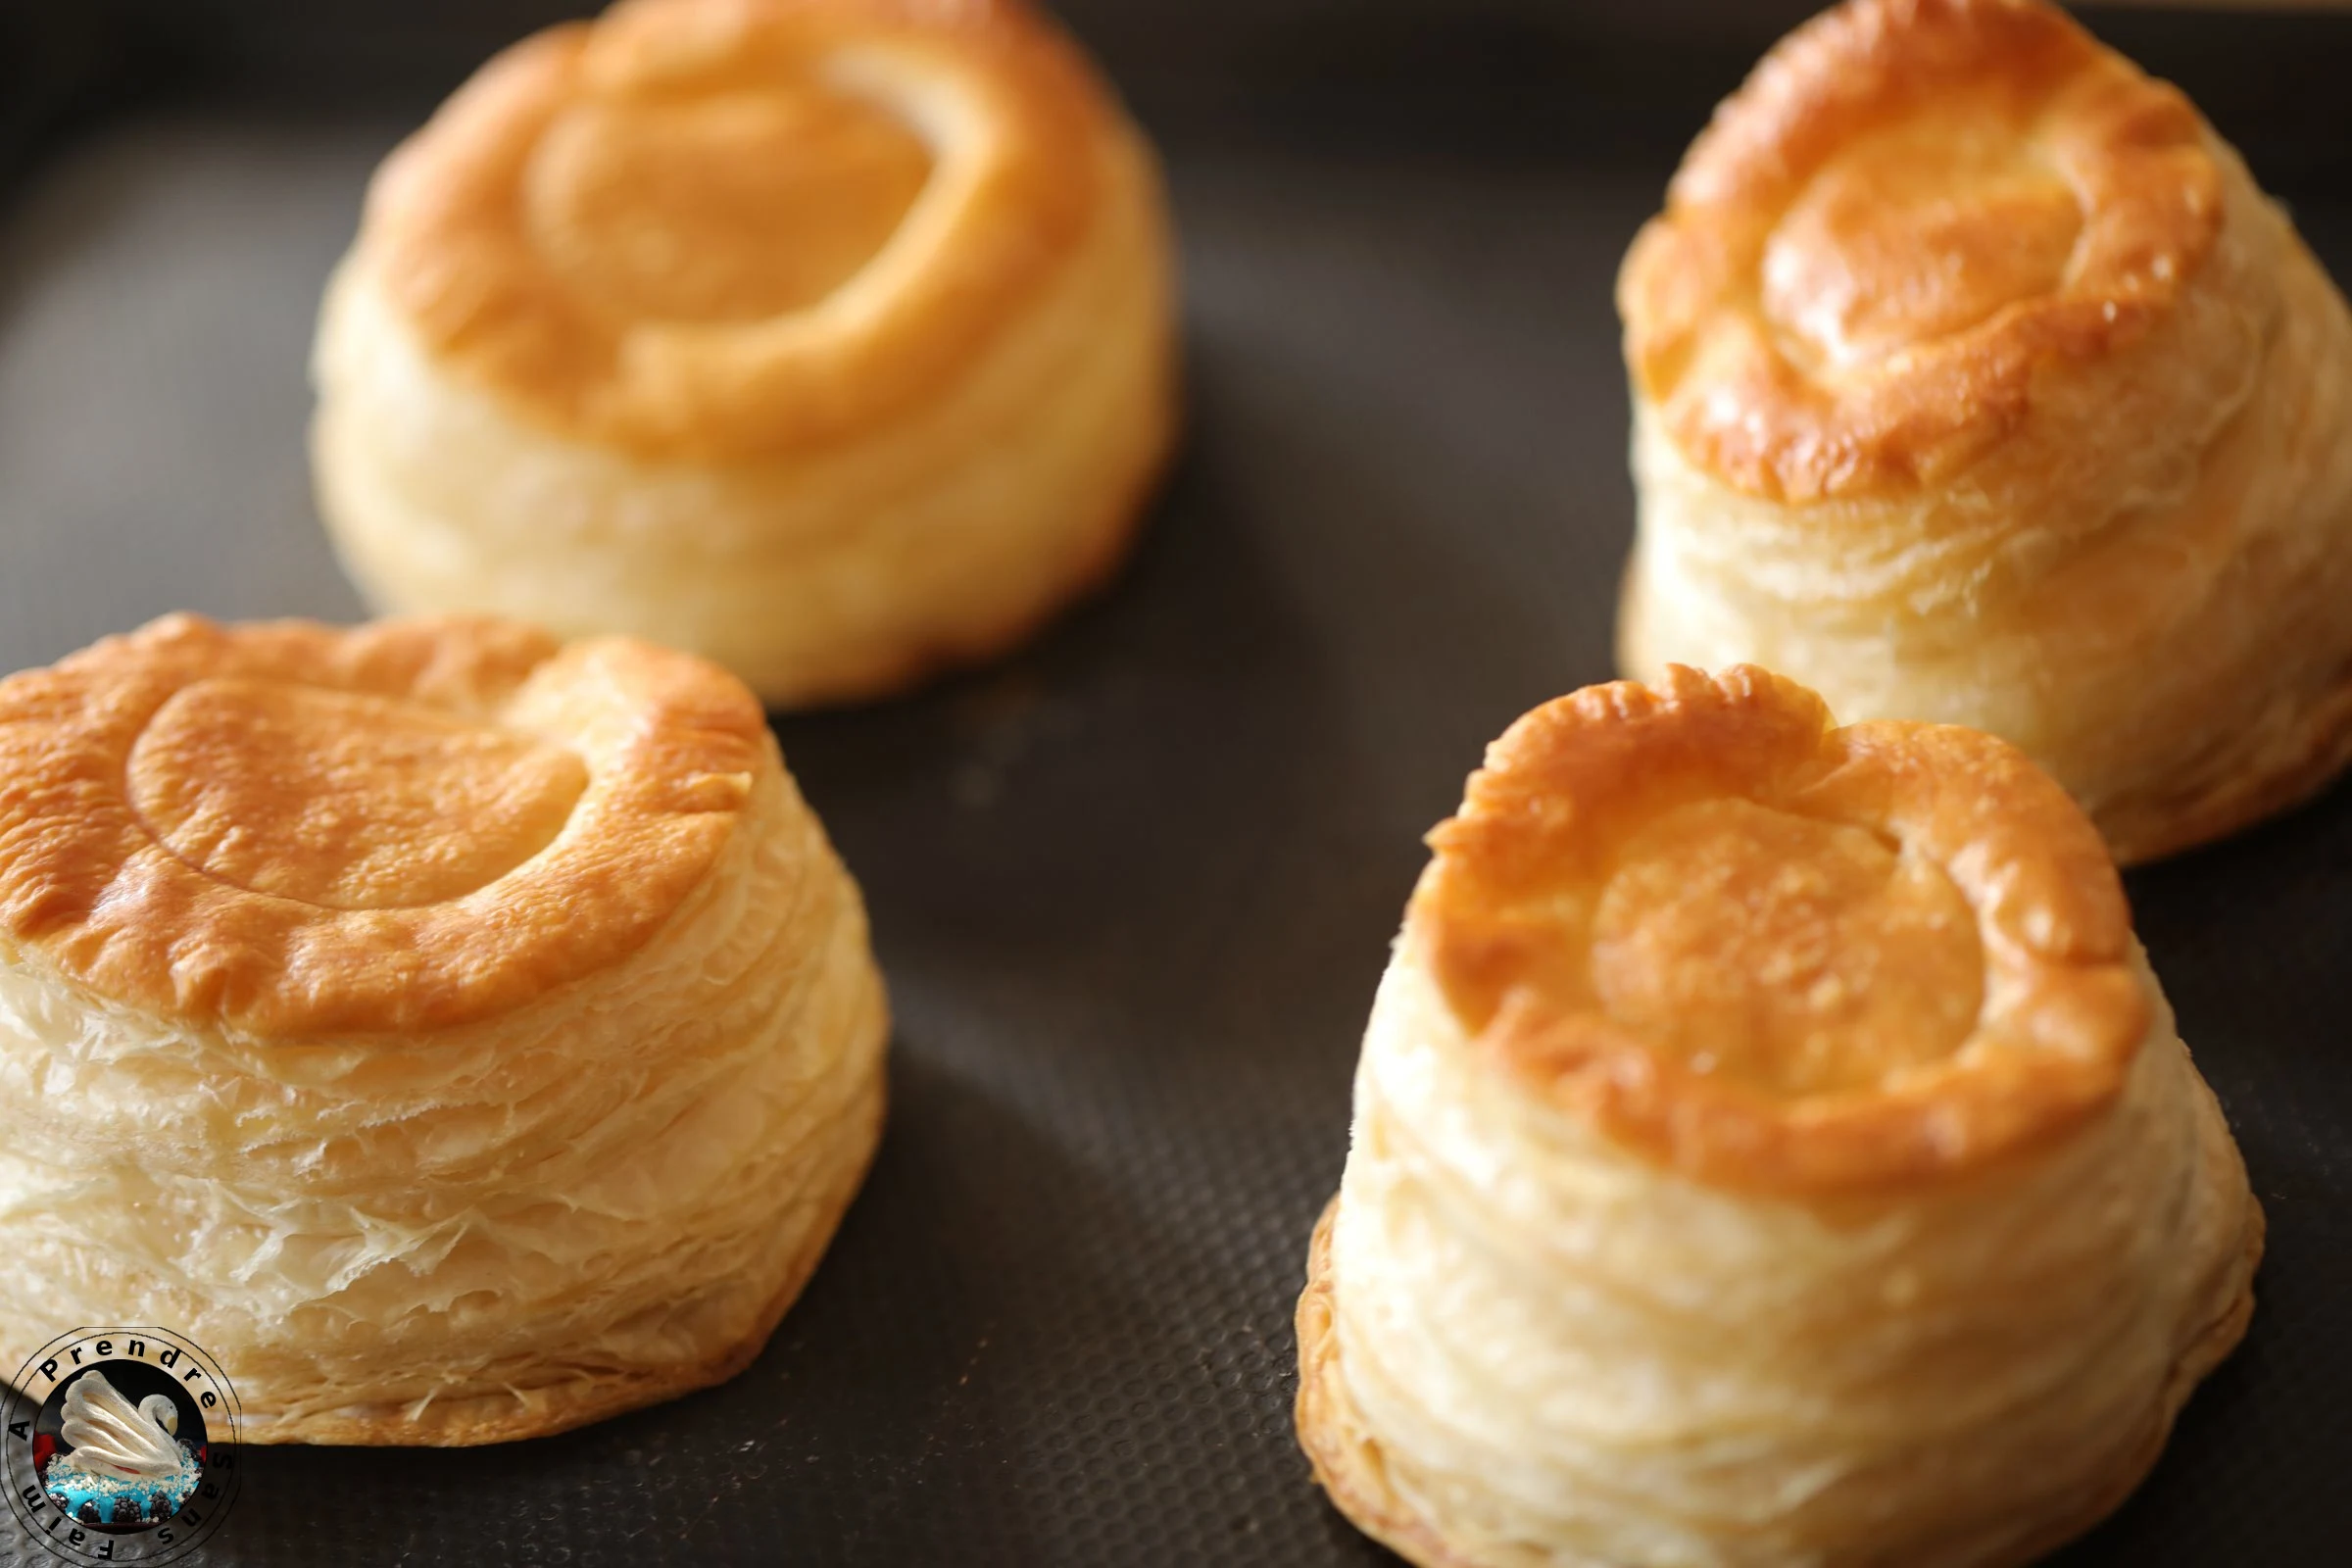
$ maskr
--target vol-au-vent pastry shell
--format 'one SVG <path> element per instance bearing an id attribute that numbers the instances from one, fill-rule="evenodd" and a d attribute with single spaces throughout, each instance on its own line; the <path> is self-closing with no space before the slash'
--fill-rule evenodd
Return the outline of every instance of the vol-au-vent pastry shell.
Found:
<path id="1" fill-rule="evenodd" d="M 205 1347 L 236 1383 L 249 1440 L 469 1444 L 552 1432 L 726 1378 L 749 1360 L 807 1278 L 860 1179 L 880 1126 L 885 1007 L 858 893 L 790 781 L 751 693 L 707 662 L 619 638 L 563 644 L 514 622 L 424 618 L 343 630 L 301 621 L 230 626 L 178 615 L 0 683 L 0 1087 L 13 1110 L 0 1135 L 0 1355 L 24 1356 L 62 1330 L 92 1323 L 163 1323 Z"/>
<path id="2" fill-rule="evenodd" d="M 1627 257 L 1620 280 L 1641 519 L 1619 634 L 1627 673 L 1753 661 L 1807 682 L 1847 718 L 1905 717 L 1968 724 L 2015 741 L 2074 793 L 2127 862 L 2218 837 L 2312 793 L 2352 755 L 2352 314 L 2280 211 L 2178 89 L 2149 78 L 2042 0 L 1850 0 L 1786 38 L 1718 111 Z"/>
<path id="3" fill-rule="evenodd" d="M 549 29 L 488 63 L 376 175 L 357 241 L 329 288 L 317 344 L 314 465 L 323 518 L 362 589 L 386 609 L 501 611 L 573 633 L 625 631 L 709 654 L 774 704 L 865 697 L 1007 644 L 1115 565 L 1169 446 L 1174 422 L 1172 267 L 1164 199 L 1152 151 L 1075 46 L 1018 0 L 625 0 L 595 21 Z"/>
<path id="4" fill-rule="evenodd" d="M 1838 728 L 1811 692 L 1753 668 L 1708 677 L 1678 667 L 1657 687 L 1596 686 L 1529 713 L 1491 749 L 1415 892 L 1363 1041 L 1347 1175 L 1317 1233 L 1299 1315 L 1299 1434 L 1321 1481 L 1350 1519 L 1418 1563 L 1455 1568 L 1772 1568 L 1821 1562 L 2022 1563 L 2102 1518 L 2146 1472 L 2189 1391 L 2243 1334 L 2263 1224 L 2225 1120 L 2179 1041 L 2097 834 L 2058 787 L 2001 741 L 1949 727 L 1882 721 Z"/>

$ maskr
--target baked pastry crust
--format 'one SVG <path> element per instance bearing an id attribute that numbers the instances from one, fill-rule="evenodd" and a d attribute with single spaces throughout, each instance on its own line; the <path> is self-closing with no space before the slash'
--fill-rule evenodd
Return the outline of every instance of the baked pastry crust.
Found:
<path id="1" fill-rule="evenodd" d="M 750 1361 L 808 1276 L 860 1180 L 879 1133 L 886 1012 L 858 893 L 790 782 L 750 692 L 705 661 L 618 638 L 564 645 L 532 628 L 484 619 L 392 621 L 347 630 L 299 621 L 221 626 L 183 614 L 0 682 L 0 1088 L 17 1107 L 0 1140 L 0 1358 L 81 1323 L 164 1322 L 203 1344 L 238 1384 L 248 1442 L 469 1444 L 545 1434 L 720 1380 Z"/>
<path id="2" fill-rule="evenodd" d="M 1071 43 L 1018 0 L 624 0 L 596 22 L 550 28 L 493 60 L 383 166 L 320 320 L 313 447 L 322 513 L 356 580 L 381 607 L 512 612 L 572 634 L 625 630 L 716 657 L 779 706 L 871 696 L 1011 642 L 1115 565 L 1173 438 L 1172 264 L 1159 177 L 1149 147 Z"/>
<path id="3" fill-rule="evenodd" d="M 744 459 L 838 442 L 895 418 L 969 367 L 1004 321 L 1041 292 L 1086 238 L 1106 176 L 1098 148 L 1118 133 L 1118 114 L 1068 43 L 1017 4 L 832 0 L 653 0 L 540 33 L 488 64 L 426 128 L 389 159 L 368 199 L 376 279 L 421 339 L 471 379 L 564 433 L 651 458 Z M 599 290 L 579 274 L 628 266 L 597 225 L 638 219 L 657 192 L 612 188 L 767 151 L 811 164 L 808 180 L 834 173 L 792 217 L 839 222 L 837 205 L 905 183 L 891 152 L 858 143 L 890 134 L 890 120 L 857 116 L 834 95 L 807 89 L 770 108 L 778 84 L 816 76 L 866 84 L 893 109 L 939 116 L 937 157 L 948 186 L 909 213 L 930 170 L 920 167 L 890 221 L 853 275 L 861 299 L 784 299 L 822 307 L 808 319 L 772 320 L 780 280 L 750 257 L 692 258 L 718 274 L 706 281 L 648 266 L 636 289 L 692 292 L 691 315 L 658 315 L 623 284 Z M 680 237 L 744 245 L 748 192 L 722 176 L 665 191 Z M 762 322 L 744 336 L 711 333 L 710 320 Z M 786 264 L 802 261 L 777 235 L 763 234 Z M 665 133 L 689 144 L 664 158 L 656 149 Z"/>
<path id="4" fill-rule="evenodd" d="M 1975 731 L 1889 721 L 1837 729 L 1819 697 L 1770 672 L 1738 666 L 1719 680 L 1674 665 L 1658 690 L 1625 682 L 1590 688 L 1531 711 L 1492 746 L 1457 813 L 1429 836 L 1435 857 L 1408 917 L 1458 1018 L 1531 1089 L 1699 1181 L 1781 1193 L 1864 1188 L 1967 1171 L 2064 1131 L 2113 1100 L 2146 1030 L 2150 1006 L 2131 969 L 2131 928 L 2120 883 L 2097 837 L 2069 799 L 2011 747 Z M 1715 980 L 1743 993 L 1750 977 L 1723 972 L 1724 950 L 1780 958 L 1791 948 L 1815 955 L 1804 983 L 1821 991 L 1758 1030 L 1734 1059 L 1713 1014 L 1697 1059 L 1662 1050 L 1642 1025 L 1690 1011 Z M 1781 849 L 1837 856 L 1838 839 L 1756 821 L 1714 822 L 1725 800 L 1901 847 L 1845 888 L 1821 875 L 1790 891 Z M 1612 922 L 1611 897 L 1631 888 L 1626 845 L 1664 829 L 1658 864 L 1671 889 L 1646 889 Z M 1962 1006 L 1924 1035 L 1917 1026 L 1949 987 Z M 1872 940 L 1906 915 L 1916 928 L 1902 944 Z M 1650 937 L 1610 940 L 1609 925 L 1647 925 Z M 1890 1007 L 1869 1002 L 1909 977 Z M 1627 1006 L 1640 994 L 1664 997 L 1664 1007 Z M 1715 1012 L 1753 1012 L 1738 994 Z"/>
<path id="5" fill-rule="evenodd" d="M 2027 1562 L 2112 1511 L 2153 1462 L 2181 1403 L 2244 1333 L 2264 1226 L 2227 1124 L 2179 1041 L 2094 831 L 2055 785 L 1993 738 L 1905 722 L 1836 727 L 1813 693 L 1752 668 L 1712 679 L 1678 667 L 1663 688 L 1595 687 L 1532 711 L 1492 748 L 1417 888 L 1365 1037 L 1348 1175 L 1317 1230 L 1298 1314 L 1298 1432 L 1322 1484 L 1353 1522 L 1424 1568 L 1891 1561 L 1955 1567 Z"/>
<path id="6" fill-rule="evenodd" d="M 433 1029 L 478 1020 L 627 957 L 671 917 L 736 831 L 769 744 L 761 711 L 738 683 L 703 662 L 614 640 L 561 647 L 542 631 L 500 621 L 392 621 L 350 631 L 300 620 L 226 628 L 183 614 L 0 684 L 0 933 L 42 952 L 67 977 L 134 1005 L 275 1035 Z"/>
<path id="7" fill-rule="evenodd" d="M 1619 629 L 1621 664 L 1645 679 L 1671 661 L 1717 666 L 1750 659 L 1808 682 L 1850 718 L 1912 717 L 1986 728 L 2016 742 L 2078 796 L 2125 861 L 2149 858 L 2224 834 L 2312 793 L 2352 759 L 2352 625 L 2335 613 L 2352 582 L 2352 315 L 2285 219 L 2178 89 L 2146 77 L 2042 0 L 1852 0 L 1791 33 L 1717 113 L 1628 255 L 1618 288 L 1635 407 L 1634 462 L 1642 516 Z"/>

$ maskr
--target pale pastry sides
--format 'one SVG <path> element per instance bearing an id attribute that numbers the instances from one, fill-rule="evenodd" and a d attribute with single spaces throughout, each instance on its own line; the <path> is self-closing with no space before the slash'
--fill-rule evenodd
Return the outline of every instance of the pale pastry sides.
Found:
<path id="1" fill-rule="evenodd" d="M 918 6 L 892 0 L 639 0 L 588 26 L 558 29 L 494 60 L 379 175 L 359 239 L 329 287 L 315 354 L 314 473 L 322 515 L 352 577 L 378 608 L 514 613 L 571 635 L 622 630 L 713 657 L 779 708 L 873 697 L 1008 647 L 1116 568 L 1170 450 L 1177 418 L 1172 241 L 1152 151 L 1072 45 L 1019 3 Z"/>
<path id="2" fill-rule="evenodd" d="M 1320 1481 L 1350 1520 L 1424 1568 L 1788 1568 L 1798 1563 L 1886 1561 L 1945 1568 L 2027 1562 L 2104 1517 L 2151 1466 L 2181 1404 L 2244 1332 L 2264 1227 L 2235 1146 L 2120 916 L 2120 893 L 2077 858 L 2091 830 L 1997 742 L 1913 725 L 1832 729 L 1786 685 L 1736 671 L 1716 684 L 1678 670 L 1666 692 L 1598 687 L 1531 715 L 1494 747 L 1415 896 L 1364 1036 L 1347 1175 L 1316 1234 L 1299 1316 L 1298 1432 Z M 1919 1095 L 1947 1113 L 1921 1160 L 1899 1129 Z M 1965 823 L 1915 809 L 1942 772 Z M 1982 942 L 1988 979 L 1971 993 L 1965 948 Z M 1968 903 L 1962 926 L 1939 913 L 1949 888 Z"/>
<path id="3" fill-rule="evenodd" d="M 710 664 L 625 641 L 560 647 L 538 633 L 475 621 L 216 628 L 181 616 L 0 686 L 1 1089 L 15 1108 L 0 1138 L 0 1353 L 23 1357 L 61 1330 L 89 1323 L 162 1323 L 205 1346 L 236 1384 L 248 1442 L 460 1445 L 543 1435 L 721 1381 L 749 1363 L 813 1269 L 872 1156 L 882 1116 L 886 1006 L 858 892 L 782 766 L 748 692 Z M 128 740 L 131 779 L 115 785 L 80 768 Z M 142 903 L 140 922 L 103 934 L 109 908 Z"/>
<path id="4" fill-rule="evenodd" d="M 1719 112 L 1628 258 L 1618 290 L 1632 373 L 1639 535 L 1622 600 L 1619 661 L 1629 675 L 1752 660 L 1815 686 L 1847 718 L 1907 717 L 1967 724 L 2016 741 L 2077 796 L 2127 863 L 2225 835 L 2316 792 L 2352 760 L 2352 621 L 2333 612 L 2352 592 L 2352 313 L 2276 205 L 2177 90 L 2147 78 L 2040 0 L 1854 0 L 1791 34 Z"/>

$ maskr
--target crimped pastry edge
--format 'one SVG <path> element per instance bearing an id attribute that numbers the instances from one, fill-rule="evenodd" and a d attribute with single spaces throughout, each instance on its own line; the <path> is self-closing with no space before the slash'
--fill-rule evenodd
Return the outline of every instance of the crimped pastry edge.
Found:
<path id="1" fill-rule="evenodd" d="M 1938 1182 L 2061 1135 L 2119 1097 L 2147 1031 L 2148 996 L 2131 971 L 2130 912 L 2109 855 L 2079 807 L 2017 748 L 1980 730 L 1887 719 L 1839 725 L 1818 693 L 1759 665 L 1736 664 L 1715 674 L 1670 663 L 1657 681 L 1597 683 L 1530 710 L 1490 745 L 1455 812 L 1427 835 L 1434 855 L 1407 906 L 1402 942 L 1419 946 L 1463 1030 L 1532 1092 L 1707 1185 L 1790 1196 Z M 2002 1013 L 1982 1007 L 1966 1043 L 1934 1066 L 1801 1105 L 1690 1071 L 1617 1023 L 1549 965 L 1557 903 L 1531 883 L 1532 868 L 1559 863 L 1563 885 L 1599 886 L 1606 877 L 1594 849 L 1628 813 L 1641 820 L 1662 800 L 1729 796 L 1869 827 L 1917 848 L 1956 879 L 2011 998 Z"/>
<path id="2" fill-rule="evenodd" d="M 1619 274 L 1618 299 L 1637 394 L 1683 410 L 1667 416 L 1676 443 L 1695 466 L 1741 492 L 1788 503 L 1910 493 L 1972 466 L 2032 417 L 2036 385 L 2056 366 L 2108 374 L 2177 310 L 2203 271 L 2221 224 L 2220 169 L 2199 133 L 2203 119 L 2177 87 L 2151 78 L 2049 0 L 1842 0 L 1779 39 L 1694 139 L 1669 186 L 1666 207 L 1638 233 Z M 1704 358 L 1697 345 L 1752 287 L 1765 232 L 1839 142 L 1897 122 L 1942 97 L 1990 84 L 2036 87 L 2042 135 L 2064 134 L 2101 196 L 2085 202 L 2087 226 L 2118 225 L 2103 242 L 2082 239 L 2062 289 L 1995 312 L 1987 320 L 1904 350 L 1901 370 L 1839 390 L 1796 371 L 1766 337 L 1753 340 L 1747 375 L 1705 398 L 1683 398 L 1686 367 Z M 1742 418 L 1718 417 L 1728 387 L 1741 386 Z"/>

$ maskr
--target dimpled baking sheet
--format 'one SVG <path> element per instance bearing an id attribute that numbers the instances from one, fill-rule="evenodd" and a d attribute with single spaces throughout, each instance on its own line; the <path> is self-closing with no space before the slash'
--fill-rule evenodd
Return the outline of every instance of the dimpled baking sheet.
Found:
<path id="1" fill-rule="evenodd" d="M 1621 31 L 1605 49 L 1482 18 L 1444 26 L 1388 3 L 1357 37 L 1334 21 L 1257 32 L 1230 72 L 1193 31 L 1155 78 L 1150 26 L 1110 5 L 1080 14 L 1165 147 L 1184 242 L 1190 379 L 1188 442 L 1131 570 L 1026 653 L 906 701 L 777 723 L 788 759 L 865 889 L 896 1009 L 890 1128 L 871 1178 L 810 1288 L 755 1366 L 724 1387 L 558 1438 L 478 1450 L 254 1449 L 234 1514 L 194 1562 L 213 1564 L 1361 1564 L 1388 1562 L 1324 1504 L 1292 1439 L 1293 1309 L 1310 1226 L 1341 1173 L 1356 1038 L 1430 825 L 1450 809 L 1485 742 L 1530 705 L 1609 674 L 1612 600 L 1632 522 L 1612 274 L 1688 136 L 1763 39 L 1679 56 L 1672 28 Z M 422 85 L 297 82 L 286 98 L 156 87 L 137 70 L 37 135 L 22 124 L 0 194 L 0 664 L 33 664 L 174 608 L 229 616 L 358 614 L 312 517 L 302 442 L 311 313 L 373 162 L 454 78 L 428 51 Z M 2140 931 L 2242 1144 L 2272 1228 L 2251 1335 L 2188 1407 L 2162 1464 L 2117 1518 L 2056 1559 L 2070 1567 L 2352 1562 L 2352 789 L 2278 823 L 2129 878 Z M 2133 25 L 2285 194 L 2322 258 L 2352 278 L 2352 205 L 2341 93 L 2282 118 L 2262 106 L 2328 92 L 2352 59 L 2343 27 L 2172 18 Z M 6 1532 L 0 1566 L 48 1560 Z"/>

